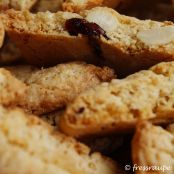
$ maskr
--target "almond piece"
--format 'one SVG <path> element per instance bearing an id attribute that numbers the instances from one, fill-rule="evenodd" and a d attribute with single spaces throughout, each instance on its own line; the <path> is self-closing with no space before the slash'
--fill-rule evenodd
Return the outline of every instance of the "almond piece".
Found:
<path id="1" fill-rule="evenodd" d="M 174 41 L 174 26 L 167 26 L 163 27 L 157 28 L 152 29 L 139 31 L 137 35 L 137 38 L 147 45 L 157 45 L 166 44 L 172 41 Z"/>
<path id="2" fill-rule="evenodd" d="M 111 32 L 117 29 L 119 22 L 116 16 L 113 12 L 112 10 L 108 10 L 108 7 L 107 9 L 101 8 L 95 8 L 95 10 L 92 10 L 87 13 L 86 20 L 90 22 L 93 22 L 97 24 L 103 29 L 107 32 Z"/>

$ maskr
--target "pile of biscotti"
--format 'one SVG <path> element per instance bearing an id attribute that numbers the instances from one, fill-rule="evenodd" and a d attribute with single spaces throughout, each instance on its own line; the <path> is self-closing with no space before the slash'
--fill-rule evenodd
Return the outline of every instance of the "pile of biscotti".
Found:
<path id="1" fill-rule="evenodd" d="M 174 6 L 170 0 L 156 0 L 152 1 L 148 0 L 25 0 L 0 0 L 0 7 L 0 174 L 133 174 L 174 174 L 174 22 Z"/>

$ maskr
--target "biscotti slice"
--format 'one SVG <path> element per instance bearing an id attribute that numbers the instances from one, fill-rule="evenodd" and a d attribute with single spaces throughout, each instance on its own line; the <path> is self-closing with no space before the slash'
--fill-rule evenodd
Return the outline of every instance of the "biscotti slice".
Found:
<path id="1" fill-rule="evenodd" d="M 60 127 L 62 131 L 70 135 L 75 136 L 84 136 L 94 134 L 119 133 L 127 133 L 134 128 L 138 120 L 145 120 L 149 119 L 153 121 L 157 124 L 161 123 L 170 122 L 174 119 L 174 62 L 165 62 L 157 65 L 148 70 L 141 71 L 137 73 L 131 75 L 124 79 L 117 79 L 113 80 L 109 83 L 103 83 L 79 95 L 67 108 L 63 116 L 60 120 Z"/>
<path id="2" fill-rule="evenodd" d="M 132 157 L 134 165 L 133 169 L 135 172 L 135 174 L 173 174 L 174 172 L 174 131 L 173 133 L 164 129 L 163 128 L 158 126 L 154 126 L 151 124 L 147 122 L 143 122 L 138 125 L 136 131 L 135 135 L 132 142 Z"/>
<path id="3" fill-rule="evenodd" d="M 110 64 L 116 68 L 118 72 L 124 74 L 136 71 L 140 69 L 147 68 L 161 61 L 169 61 L 174 60 L 174 56 L 173 52 L 174 48 L 174 24 L 171 22 L 159 22 L 148 20 L 138 20 L 138 19 L 121 15 L 112 9 L 104 7 L 98 7 L 85 11 L 80 15 L 68 12 L 62 12 L 52 13 L 48 12 L 42 13 L 32 14 L 28 12 L 19 12 L 11 10 L 7 12 L 5 16 L 6 20 L 6 29 L 9 35 L 16 43 L 21 50 L 24 56 L 30 63 L 38 65 L 55 64 L 66 61 L 75 60 L 82 60 L 92 62 L 104 61 Z M 90 32 L 82 29 L 83 27 L 87 27 Z M 84 18 L 87 21 L 79 20 L 79 18 Z M 70 26 L 64 25 L 70 22 Z M 72 18 L 78 18 L 73 21 Z M 85 33 L 85 36 L 81 34 L 79 33 Z M 92 23 L 86 23 L 87 22 L 94 22 Z M 79 34 L 78 36 L 72 36 Z M 83 26 L 82 28 L 78 25 Z"/>
<path id="4" fill-rule="evenodd" d="M 114 162 L 98 153 L 90 153 L 90 149 L 86 146 L 80 143 L 75 140 L 64 135 L 54 131 L 50 126 L 42 121 L 38 118 L 30 115 L 26 115 L 24 112 L 19 109 L 14 109 L 8 110 L 0 106 L 0 169 L 1 173 L 6 174 L 10 174 L 14 173 L 21 174 L 74 174 L 117 174 L 121 174 L 117 170 L 117 166 Z"/>
<path id="5" fill-rule="evenodd" d="M 59 64 L 56 66 L 39 70 L 37 68 L 29 66 L 17 66 L 6 68 L 13 74 L 18 78 L 27 84 L 28 88 L 26 97 L 24 100 L 22 107 L 28 111 L 39 115 L 53 111 L 57 110 L 65 106 L 73 100 L 77 95 L 86 90 L 97 85 L 102 82 L 106 81 L 110 81 L 111 79 L 115 78 L 114 71 L 107 67 L 103 67 L 103 68 L 81 62 L 68 62 L 70 63 Z"/>
<path id="6" fill-rule="evenodd" d="M 25 84 L 21 82 L 11 75 L 11 73 L 3 68 L 0 68 L 0 104 L 7 105 L 16 105 L 21 103 L 23 97 L 25 97 L 25 93 L 27 88 Z"/>
<path id="7" fill-rule="evenodd" d="M 37 0 L 0 0 L 0 10 L 6 10 L 12 8 L 18 10 L 28 10 L 35 4 Z"/>
<path id="8" fill-rule="evenodd" d="M 9 35 L 20 49 L 24 58 L 31 64 L 44 66 L 45 65 L 55 65 L 60 62 L 71 61 L 73 60 L 93 62 L 94 63 L 98 62 L 98 59 L 92 49 L 88 42 L 88 38 L 84 37 L 78 37 L 70 36 L 68 32 L 64 29 L 64 25 L 67 19 L 74 18 L 81 18 L 81 16 L 77 14 L 68 12 L 59 12 L 55 13 L 45 12 L 41 12 L 36 14 L 32 14 L 28 12 L 19 12 L 10 10 L 7 15 L 4 23 L 8 23 L 6 28 L 9 34 Z M 14 28 L 11 26 L 16 26 Z"/>
<path id="9" fill-rule="evenodd" d="M 3 25 L 1 21 L 0 22 L 0 49 L 2 47 L 4 40 L 5 34 L 5 30 Z"/>
<path id="10" fill-rule="evenodd" d="M 120 5 L 122 6 L 126 4 L 130 4 L 132 0 L 65 0 L 65 1 L 62 6 L 64 11 L 76 12 L 78 13 L 83 10 L 88 9 L 90 9 L 94 7 L 100 6 L 104 6 L 112 8 L 115 8 Z"/>

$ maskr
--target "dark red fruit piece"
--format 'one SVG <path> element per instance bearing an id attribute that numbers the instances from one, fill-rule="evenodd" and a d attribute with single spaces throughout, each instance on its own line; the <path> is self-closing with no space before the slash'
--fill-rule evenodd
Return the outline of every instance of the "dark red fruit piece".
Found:
<path id="1" fill-rule="evenodd" d="M 99 38 L 101 35 L 105 37 L 107 39 L 109 39 L 106 34 L 106 33 L 100 26 L 95 23 L 91 23 L 85 20 L 85 19 L 76 18 L 72 18 L 68 20 L 67 20 L 65 24 L 65 26 L 66 30 L 71 34 L 69 35 L 73 35 L 78 36 L 76 35 L 81 34 L 91 37 Z"/>
<path id="2" fill-rule="evenodd" d="M 87 22 L 83 19 L 77 18 L 74 18 L 67 20 L 65 24 L 65 26 L 66 30 L 71 34 L 69 35 L 73 35 L 77 36 L 78 34 L 83 32 L 84 28 L 84 23 Z"/>

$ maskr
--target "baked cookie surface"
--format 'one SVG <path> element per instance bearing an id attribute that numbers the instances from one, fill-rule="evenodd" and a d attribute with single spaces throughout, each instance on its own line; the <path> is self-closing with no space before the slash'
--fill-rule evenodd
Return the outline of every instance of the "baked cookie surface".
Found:
<path id="1" fill-rule="evenodd" d="M 1 104 L 6 105 L 15 105 L 19 104 L 22 100 L 23 97 L 25 97 L 26 91 L 27 88 L 25 84 L 21 82 L 14 77 L 13 77 L 11 73 L 3 68 L 0 68 L 0 106 Z"/>
<path id="2" fill-rule="evenodd" d="M 67 108 L 63 116 L 60 120 L 60 127 L 62 131 L 70 135 L 77 136 L 84 136 L 94 134 L 121 133 L 128 132 L 135 127 L 136 122 L 139 120 L 145 120 L 149 119 L 159 124 L 160 123 L 171 122 L 174 118 L 173 114 L 174 112 L 173 106 L 174 100 L 173 101 L 174 91 L 174 85 L 173 81 L 174 77 L 174 62 L 169 62 L 165 63 L 161 63 L 151 68 L 151 69 L 138 72 L 129 76 L 124 79 L 117 79 L 113 80 L 109 83 L 103 83 L 79 95 Z"/>
<path id="3" fill-rule="evenodd" d="M 154 126 L 147 122 L 145 122 L 138 125 L 132 143 L 132 153 L 133 163 L 137 165 L 135 166 L 149 167 L 148 171 L 144 169 L 144 171 L 139 169 L 138 169 L 134 172 L 137 174 L 164 174 L 162 173 L 169 174 L 173 174 L 174 170 L 174 132 L 168 131 L 158 126 Z M 156 171 L 155 169 L 154 167 L 156 167 Z"/>
<path id="4" fill-rule="evenodd" d="M 50 126 L 39 119 L 31 115 L 27 115 L 19 109 L 14 109 L 8 110 L 0 106 L 0 167 L 0 171 L 4 174 L 18 173 L 19 174 L 36 174 L 40 173 L 47 174 L 55 174 L 59 173 L 64 174 L 102 174 L 119 174 L 115 163 L 111 160 L 103 156 L 98 153 L 94 153 L 90 154 L 90 149 L 86 146 L 80 143 L 75 140 L 64 135 L 54 131 Z M 20 167 L 17 166 L 20 164 Z"/>
<path id="5" fill-rule="evenodd" d="M 55 110 L 60 109 L 65 106 L 69 103 L 79 94 L 85 90 L 95 86 L 100 83 L 105 81 L 109 81 L 115 77 L 113 70 L 107 67 L 102 68 L 92 65 L 81 62 L 71 62 L 62 64 L 49 68 L 38 70 L 37 68 L 29 66 L 19 66 L 6 68 L 18 78 L 24 82 L 28 85 L 27 96 L 24 101 L 23 106 L 26 110 L 40 115 L 46 113 L 48 113 Z"/>
<path id="6" fill-rule="evenodd" d="M 6 13 L 5 17 L 7 21 L 6 28 L 9 35 L 15 42 L 22 52 L 23 55 L 28 62 L 37 65 L 54 65 L 60 62 L 76 60 L 81 60 L 89 62 L 98 62 L 104 60 L 116 68 L 119 73 L 126 74 L 137 71 L 141 69 L 145 69 L 157 63 L 164 61 L 170 61 L 174 60 L 173 56 L 174 28 L 174 24 L 171 22 L 159 22 L 148 20 L 140 20 L 127 16 L 121 15 L 112 9 L 104 7 L 97 7 L 80 13 L 82 15 L 68 12 L 62 12 L 52 13 L 48 12 L 42 13 L 32 14 L 28 12 L 18 12 L 11 10 Z M 73 18 L 82 18 L 89 22 L 92 22 L 101 27 L 100 31 L 105 32 L 107 37 L 104 37 L 98 33 L 97 39 L 95 35 L 90 36 L 90 37 L 79 33 L 79 36 L 73 36 L 69 34 L 69 30 L 65 25 L 66 21 Z M 91 36 L 94 40 L 90 43 Z"/>

